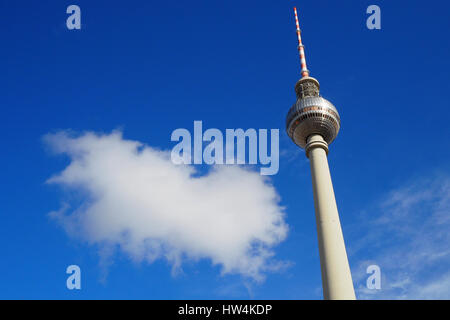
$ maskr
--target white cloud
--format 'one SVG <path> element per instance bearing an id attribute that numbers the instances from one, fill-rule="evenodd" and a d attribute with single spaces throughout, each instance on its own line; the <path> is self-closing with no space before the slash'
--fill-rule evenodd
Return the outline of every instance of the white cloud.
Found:
<path id="1" fill-rule="evenodd" d="M 49 179 L 49 183 L 61 185 L 67 191 L 73 190 L 82 194 L 80 202 L 73 200 L 70 206 L 65 206 L 51 214 L 65 229 L 69 234 L 105 248 L 117 246 L 134 260 L 152 262 L 156 259 L 166 258 L 177 270 L 185 259 L 210 259 L 214 265 L 220 265 L 223 273 L 237 273 L 259 280 L 263 280 L 265 271 L 276 269 L 282 264 L 273 260 L 273 247 L 286 238 L 288 228 L 285 222 L 283 209 L 279 204 L 279 196 L 269 180 L 258 173 L 234 166 L 217 166 L 205 175 L 199 177 L 193 166 L 178 166 L 171 163 L 169 151 L 160 151 L 135 141 L 125 140 L 120 132 L 101 135 L 89 132 L 75 138 L 64 132 L 45 136 L 45 141 L 55 152 L 68 155 L 71 161 L 64 170 Z"/>
<path id="2" fill-rule="evenodd" d="M 357 226 L 361 232 L 358 240 L 354 238 L 352 242 L 359 242 L 358 248 L 351 248 L 352 256 L 358 257 L 365 256 L 371 260 L 360 261 L 354 271 L 353 275 L 359 298 L 378 299 L 450 299 L 450 178 L 447 174 L 441 174 L 433 178 L 414 181 L 388 193 L 381 203 L 365 215 L 365 221 L 358 221 Z M 382 276 L 381 290 L 370 290 L 366 288 L 366 280 L 369 275 L 365 273 L 366 267 L 371 264 L 380 265 Z"/>

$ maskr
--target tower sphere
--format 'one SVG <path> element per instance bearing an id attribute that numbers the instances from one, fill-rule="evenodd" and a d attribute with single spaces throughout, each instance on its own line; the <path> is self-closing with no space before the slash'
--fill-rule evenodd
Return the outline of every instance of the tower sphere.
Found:
<path id="1" fill-rule="evenodd" d="M 305 148 L 309 136 L 316 134 L 320 134 L 329 145 L 336 137 L 340 128 L 340 118 L 337 110 L 333 104 L 319 95 L 319 90 L 320 86 L 317 80 L 309 76 L 301 78 L 296 84 L 295 89 L 297 96 L 297 101 L 290 109 L 287 115 L 286 122 L 286 130 L 290 138 L 300 147 Z"/>

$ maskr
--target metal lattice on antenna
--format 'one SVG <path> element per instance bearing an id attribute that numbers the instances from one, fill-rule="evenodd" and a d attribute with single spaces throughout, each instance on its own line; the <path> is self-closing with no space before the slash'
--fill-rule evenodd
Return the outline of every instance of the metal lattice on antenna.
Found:
<path id="1" fill-rule="evenodd" d="M 302 78 L 304 77 L 308 77 L 309 75 L 309 71 L 307 68 L 305 55 L 304 51 L 304 47 L 302 43 L 301 35 L 301 31 L 299 26 L 299 22 L 296 7 L 294 7 L 295 18 L 296 24 L 296 31 L 298 38 L 298 49 L 300 57 L 301 67 L 301 72 Z"/>

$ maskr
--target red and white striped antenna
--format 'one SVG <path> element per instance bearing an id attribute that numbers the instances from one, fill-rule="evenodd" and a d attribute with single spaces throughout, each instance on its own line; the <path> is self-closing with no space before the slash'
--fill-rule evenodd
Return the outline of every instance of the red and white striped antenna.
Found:
<path id="1" fill-rule="evenodd" d="M 301 31 L 299 26 L 299 22 L 296 7 L 294 7 L 295 18 L 296 22 L 296 30 L 298 38 L 298 49 L 300 57 L 301 67 L 301 72 L 302 78 L 307 77 L 309 77 L 309 71 L 307 68 L 304 47 L 302 43 L 301 35 Z"/>

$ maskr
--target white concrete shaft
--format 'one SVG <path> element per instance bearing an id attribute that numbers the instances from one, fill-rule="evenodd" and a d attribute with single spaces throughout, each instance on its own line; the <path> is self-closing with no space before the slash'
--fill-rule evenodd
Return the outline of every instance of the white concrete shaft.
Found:
<path id="1" fill-rule="evenodd" d="M 342 231 L 331 178 L 327 159 L 328 145 L 320 135 L 314 135 L 308 138 L 308 142 L 306 146 L 306 153 L 310 161 L 315 206 L 321 268 L 324 299 L 329 300 L 329 299 L 350 300 L 356 299 Z"/>

